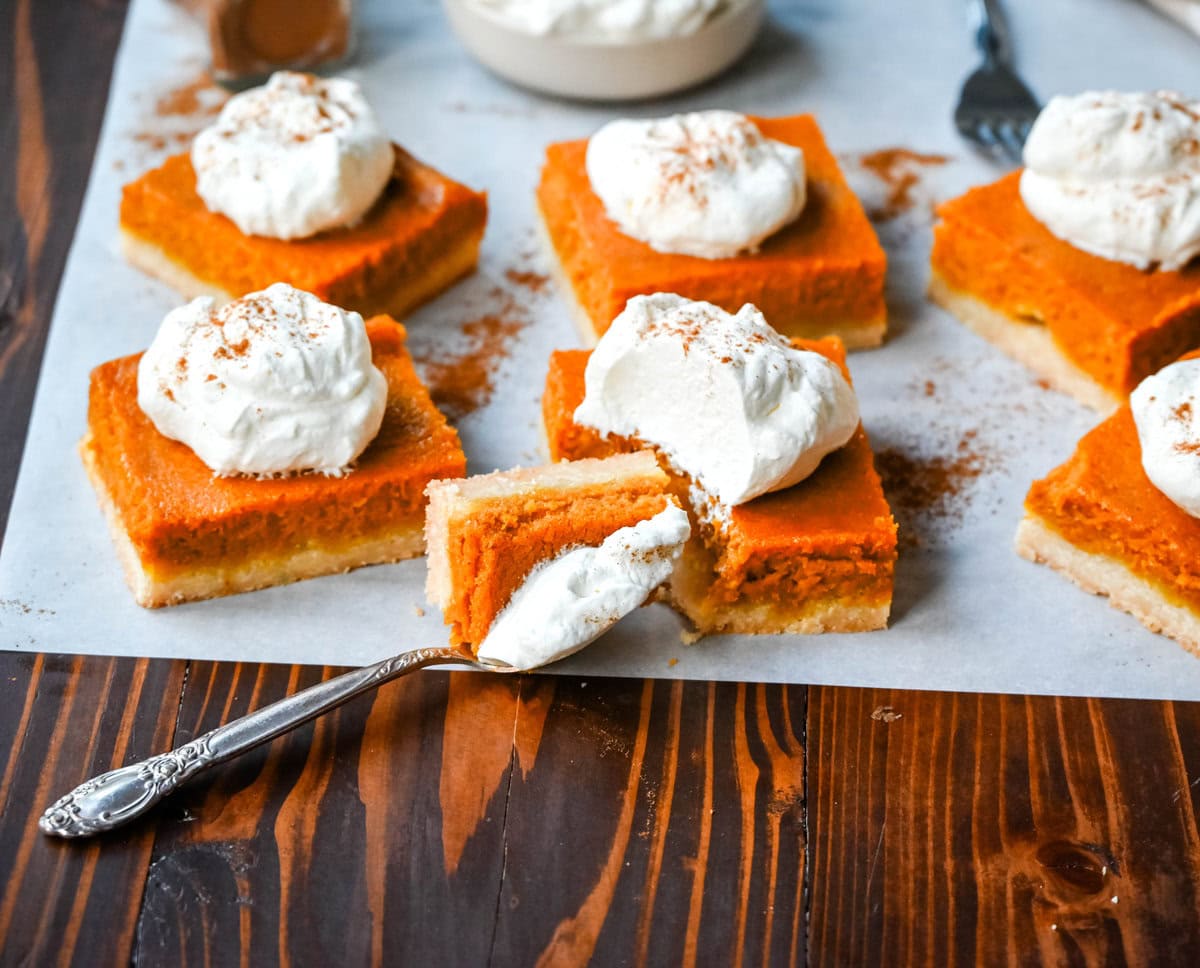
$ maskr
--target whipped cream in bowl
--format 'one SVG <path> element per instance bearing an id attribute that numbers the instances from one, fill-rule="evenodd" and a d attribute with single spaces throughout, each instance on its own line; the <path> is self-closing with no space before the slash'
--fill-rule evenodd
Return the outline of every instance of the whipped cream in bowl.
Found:
<path id="1" fill-rule="evenodd" d="M 1200 100 L 1189 99 L 1173 92 L 1133 93 L 1102 91 L 1052 99 L 1041 112 L 1026 141 L 1020 191 L 1025 207 L 1055 235 L 1085 252 L 1145 269 L 1179 270 L 1200 253 Z"/>
<path id="2" fill-rule="evenodd" d="M 168 314 L 138 366 L 138 405 L 162 435 L 186 444 L 218 476 L 275 476 L 308 471 L 334 476 L 344 474 L 379 431 L 386 406 L 387 382 L 373 362 L 364 319 L 281 282 L 263 290 L 217 308 L 211 298 L 200 297 Z"/>
<path id="3" fill-rule="evenodd" d="M 538 565 L 525 579 L 493 622 L 477 652 L 478 660 L 527 671 L 568 656 L 596 640 L 620 619 L 643 604 L 653 591 L 669 578 L 691 532 L 687 513 L 674 503 L 652 517 L 614 532 L 597 547 L 573 547 Z"/>
<path id="4" fill-rule="evenodd" d="M 701 28 L 715 12 L 725 5 L 726 0 L 466 0 L 471 6 L 490 12 L 515 27 L 533 34 L 617 42 L 639 41 L 691 34 Z"/>
<path id="5" fill-rule="evenodd" d="M 791 486 L 812 474 L 825 456 L 843 446 L 854 435 L 860 420 L 856 395 L 837 365 L 819 353 L 795 349 L 749 304 L 733 315 L 709 303 L 663 293 L 633 297 L 591 353 L 585 372 L 585 396 L 575 413 L 575 422 L 603 433 L 635 438 L 656 447 L 667 460 L 725 506 L 736 506 L 773 491 Z"/>
<path id="6" fill-rule="evenodd" d="M 1200 359 L 1189 359 L 1173 363 L 1143 380 L 1131 394 L 1130 405 L 1140 444 L 1142 466 L 1151 483 L 1176 505 L 1193 517 L 1200 517 Z"/>
<path id="7" fill-rule="evenodd" d="M 589 139 L 585 165 L 591 187 L 622 232 L 660 251 L 718 260 L 756 249 L 768 237 L 800 216 L 806 202 L 806 174 L 802 150 L 764 137 L 750 120 L 734 111 L 710 110 L 651 120 L 619 120 L 608 123 Z"/>
<path id="8" fill-rule="evenodd" d="M 720 73 L 741 57 L 751 45 L 764 19 L 766 0 L 443 0 L 443 7 L 458 39 L 484 66 L 517 85 L 561 97 L 608 101 L 640 99 L 670 93 L 699 83 Z"/>
<path id="9" fill-rule="evenodd" d="M 244 234 L 291 240 L 354 224 L 373 207 L 390 180 L 394 165 L 394 149 L 358 84 L 351 80 L 277 71 L 265 85 L 235 95 L 227 101 L 214 124 L 197 134 L 190 156 L 196 173 L 196 191 L 209 209 L 230 218 Z"/>

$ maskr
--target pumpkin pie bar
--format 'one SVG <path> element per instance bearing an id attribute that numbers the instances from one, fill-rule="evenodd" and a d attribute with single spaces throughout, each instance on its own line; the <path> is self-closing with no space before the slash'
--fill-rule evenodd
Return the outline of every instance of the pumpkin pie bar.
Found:
<path id="1" fill-rule="evenodd" d="M 457 434 L 438 411 L 417 376 L 405 345 L 405 328 L 388 317 L 378 316 L 366 322 L 373 362 L 387 380 L 387 402 L 380 430 L 348 474 L 337 478 L 311 473 L 275 478 L 219 477 L 185 444 L 162 435 L 138 405 L 138 354 L 104 363 L 91 373 L 87 433 L 80 445 L 81 456 L 107 518 L 130 585 L 139 604 L 154 607 L 226 595 L 422 554 L 426 485 L 433 479 L 463 474 L 466 462 Z"/>
<path id="2" fill-rule="evenodd" d="M 1143 468 L 1141 444 L 1131 407 L 1128 402 L 1082 438 L 1070 459 L 1031 486 L 1025 501 L 1025 515 L 1017 531 L 1016 550 L 1025 558 L 1052 566 L 1086 591 L 1107 596 L 1112 606 L 1130 613 L 1153 631 L 1162 632 L 1200 656 L 1200 520 L 1184 511 L 1153 484 Z M 1200 354 L 1192 353 L 1183 359 L 1195 359 Z"/>
<path id="3" fill-rule="evenodd" d="M 1128 264 L 1090 254 L 1055 236 L 1026 209 L 1019 192 L 1019 171 L 940 206 L 934 234 L 930 296 L 969 327 L 1038 374 L 1052 386 L 1105 414 L 1114 411 L 1143 378 L 1200 343 L 1200 265 L 1194 264 L 1177 271 L 1145 271 Z"/>
<path id="4" fill-rule="evenodd" d="M 807 176 L 806 199 L 800 215 L 764 241 L 756 252 L 714 259 L 658 251 L 620 231 L 591 187 L 586 166 L 587 139 L 549 145 L 537 194 L 541 220 L 563 292 L 572 299 L 575 316 L 587 341 L 595 342 L 634 295 L 667 292 L 713 303 L 732 313 L 748 302 L 756 305 L 783 335 L 808 338 L 837 335 L 851 348 L 878 345 L 887 325 L 883 291 L 886 257 L 856 195 L 850 190 L 813 117 L 807 115 L 772 119 L 751 118 L 764 137 L 802 149 Z"/>
<path id="5" fill-rule="evenodd" d="M 395 162 L 391 178 L 379 199 L 360 222 L 305 238 L 288 240 L 244 234 L 228 217 L 210 210 L 196 192 L 196 173 L 188 153 L 177 155 L 124 187 L 120 210 L 122 252 L 133 265 L 167 283 L 187 298 L 208 294 L 224 302 L 283 280 L 328 302 L 369 316 L 383 313 L 401 317 L 435 296 L 475 267 L 487 215 L 486 195 L 466 188 L 394 145 Z"/>
<path id="6" fill-rule="evenodd" d="M 482 475 L 462 480 L 441 480 L 430 483 L 426 527 L 428 550 L 427 597 L 442 609 L 453 643 L 480 647 L 497 617 L 536 567 L 575 547 L 597 547 L 614 532 L 649 520 L 676 502 L 668 490 L 670 482 L 651 452 L 640 451 L 602 459 L 591 459 Z"/>
<path id="7" fill-rule="evenodd" d="M 711 498 L 701 498 L 689 477 L 670 470 L 673 489 L 693 515 L 693 532 L 667 589 L 669 600 L 693 622 L 698 632 L 801 633 L 866 631 L 886 627 L 892 598 L 897 529 L 882 489 L 867 436 L 860 426 L 846 445 L 824 457 L 816 471 L 799 483 L 733 507 L 718 506 Z M 589 350 L 556 351 L 551 357 L 543 403 L 544 424 L 550 456 L 556 460 L 603 456 L 639 449 L 638 441 L 613 435 L 604 436 L 575 422 L 574 415 L 585 394 L 585 372 Z M 815 341 L 793 340 L 796 348 L 816 351 L 835 361 L 845 373 L 845 351 L 840 339 L 830 338 Z"/>

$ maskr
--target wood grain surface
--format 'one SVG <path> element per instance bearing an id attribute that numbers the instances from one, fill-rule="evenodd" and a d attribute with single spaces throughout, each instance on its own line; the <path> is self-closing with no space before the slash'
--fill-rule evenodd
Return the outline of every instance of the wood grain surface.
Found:
<path id="1" fill-rule="evenodd" d="M 1200 705 L 946 694 L 765 685 L 424 673 L 392 684 L 186 788 L 143 822 L 93 843 L 67 844 L 40 837 L 34 820 L 51 799 L 92 773 L 150 754 L 339 670 L 0 653 L 0 964 L 349 965 L 380 963 L 434 965 L 745 965 L 1200 964 Z M 49 316 L 88 172 L 125 8 L 119 0 L 11 0 L 0 7 L 0 515 L 6 514 Z"/>

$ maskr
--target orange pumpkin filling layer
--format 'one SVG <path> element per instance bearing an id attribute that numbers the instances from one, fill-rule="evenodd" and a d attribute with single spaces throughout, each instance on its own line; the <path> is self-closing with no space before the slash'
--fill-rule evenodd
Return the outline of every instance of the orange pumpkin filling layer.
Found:
<path id="1" fill-rule="evenodd" d="M 196 177 L 188 153 L 175 156 L 124 187 L 120 211 L 120 227 L 137 240 L 148 244 L 202 282 L 237 297 L 283 280 L 328 302 L 369 315 L 382 312 L 398 314 L 433 294 L 422 285 L 423 277 L 439 275 L 448 253 L 470 256 L 455 277 L 472 267 L 487 216 L 487 197 L 453 181 L 396 146 L 394 176 L 375 206 L 355 225 L 292 241 L 244 235 L 227 217 L 209 210 L 196 192 Z M 438 290 L 454 280 L 446 277 Z"/>
<path id="2" fill-rule="evenodd" d="M 430 598 L 440 603 L 454 643 L 481 644 L 493 622 L 535 566 L 574 546 L 597 547 L 616 530 L 651 518 L 668 506 L 667 479 L 650 454 L 609 461 L 592 461 L 484 475 L 464 481 L 439 481 L 431 486 L 427 531 L 429 546 Z"/>
<path id="3" fill-rule="evenodd" d="M 146 574 L 155 581 L 216 566 L 234 569 L 248 561 L 265 560 L 326 549 L 340 549 L 402 529 L 422 526 L 425 488 L 433 478 L 462 475 L 466 462 L 456 431 L 448 425 L 419 381 L 406 347 L 404 327 L 387 317 L 376 317 L 367 322 L 374 363 L 388 379 L 388 402 L 381 429 L 348 474 L 338 479 L 307 473 L 277 479 L 219 478 L 186 445 L 162 436 L 137 405 L 137 369 L 140 353 L 105 363 L 92 371 L 84 458 L 111 505 Z"/>
<path id="4" fill-rule="evenodd" d="M 752 119 L 765 136 L 803 149 L 808 179 L 806 205 L 799 218 L 766 240 L 757 253 L 715 260 L 659 252 L 619 231 L 591 188 L 585 168 L 587 140 L 552 144 L 548 149 L 537 195 L 542 218 L 569 285 L 597 335 L 602 335 L 633 295 L 667 292 L 714 303 L 732 313 L 748 302 L 758 307 L 776 329 L 788 335 L 818 337 L 836 333 L 853 346 L 879 343 L 886 317 L 883 293 L 886 257 L 856 195 L 849 188 L 814 119 L 807 115 L 776 119 Z M 856 337 L 859 330 L 870 330 L 870 336 Z"/>
<path id="5" fill-rule="evenodd" d="M 1071 459 L 1031 486 L 1025 501 L 1026 510 L 1081 551 L 1115 558 L 1140 577 L 1152 581 L 1166 600 L 1200 612 L 1200 521 L 1179 508 L 1150 482 L 1142 469 L 1140 444 L 1130 409 L 1126 405 L 1082 438 Z"/>
<path id="6" fill-rule="evenodd" d="M 1020 324 L 1048 327 L 1056 346 L 1067 358 L 1105 388 L 1121 396 L 1127 395 L 1142 379 L 1200 343 L 1200 262 L 1176 272 L 1142 271 L 1132 266 L 1088 254 L 1053 235 L 1028 212 L 1019 195 L 1020 172 L 1014 172 L 993 184 L 973 189 L 939 208 L 932 255 L 933 268 L 950 287 L 975 298 Z"/>
<path id="7" fill-rule="evenodd" d="M 702 628 L 713 626 L 756 632 L 727 614 L 727 605 L 769 616 L 767 623 L 788 623 L 790 614 L 803 614 L 810 606 L 840 602 L 885 607 L 891 600 L 896 553 L 896 527 L 882 489 L 867 436 L 861 427 L 844 447 L 825 458 L 812 476 L 794 486 L 697 520 L 693 511 L 694 534 L 686 549 L 682 569 L 672 581 L 672 598 Z M 552 459 L 574 459 L 639 449 L 643 444 L 625 437 L 603 436 L 575 423 L 573 415 L 584 396 L 588 351 L 572 350 L 552 354 L 543 402 L 543 418 Z M 845 368 L 844 349 L 839 339 L 794 342 L 798 348 L 819 351 Z M 684 507 L 689 506 L 690 479 L 676 474 L 674 487 Z"/>

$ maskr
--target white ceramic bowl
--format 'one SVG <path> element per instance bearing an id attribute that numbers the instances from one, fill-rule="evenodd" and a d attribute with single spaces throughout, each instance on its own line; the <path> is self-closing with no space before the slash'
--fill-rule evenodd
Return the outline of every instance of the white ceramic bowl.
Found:
<path id="1" fill-rule="evenodd" d="M 553 95 L 586 100 L 632 100 L 662 95 L 692 86 L 719 74 L 742 56 L 753 41 L 763 21 L 765 0 L 732 0 L 697 31 L 683 36 L 632 42 L 536 35 L 517 28 L 494 12 L 465 0 L 443 0 L 444 9 L 459 40 L 482 64 L 504 78 L 519 85 Z"/>

